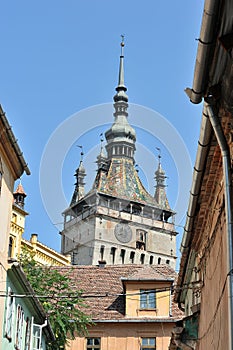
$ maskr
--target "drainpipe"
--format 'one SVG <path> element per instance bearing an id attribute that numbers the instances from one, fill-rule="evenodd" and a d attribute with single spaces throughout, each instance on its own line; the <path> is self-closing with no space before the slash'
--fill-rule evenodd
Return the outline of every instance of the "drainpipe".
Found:
<path id="1" fill-rule="evenodd" d="M 233 350 L 233 341 L 232 337 L 233 333 L 233 274 L 233 256 L 232 252 L 233 242 L 233 236 L 232 203 L 232 199 L 231 192 L 232 194 L 231 175 L 231 169 L 230 154 L 227 142 L 218 117 L 214 112 L 213 108 L 212 97 L 206 99 L 208 116 L 213 128 L 216 137 L 221 150 L 223 166 L 224 185 L 225 199 L 226 216 L 227 238 L 227 243 L 228 249 L 227 253 L 228 257 L 229 270 L 228 274 L 229 278 L 228 282 L 229 290 L 229 311 L 228 315 L 229 319 L 228 321 L 229 329 L 229 339 L 230 349 Z"/>

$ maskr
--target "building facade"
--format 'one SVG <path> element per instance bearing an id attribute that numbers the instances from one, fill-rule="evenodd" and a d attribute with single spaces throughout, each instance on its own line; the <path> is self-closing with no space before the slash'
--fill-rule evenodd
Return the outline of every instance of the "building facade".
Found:
<path id="1" fill-rule="evenodd" d="M 25 251 L 33 255 L 35 261 L 42 265 L 50 265 L 65 266 L 71 264 L 71 259 L 70 255 L 65 256 L 47 246 L 39 241 L 38 240 L 38 235 L 34 233 L 31 236 L 30 240 L 23 239 L 23 235 L 25 227 L 25 220 L 28 213 L 26 212 L 24 207 L 25 203 L 26 194 L 20 181 L 17 187 L 13 194 L 14 199 L 12 209 L 12 213 L 10 233 L 9 238 L 8 259 L 11 261 L 15 261 L 19 260 L 20 254 Z"/>
<path id="2" fill-rule="evenodd" d="M 101 264 L 98 266 L 78 266 L 58 268 L 61 273 L 68 274 L 74 287 L 82 291 L 82 297 L 86 305 L 84 312 L 90 316 L 94 324 L 88 327 L 88 333 L 85 337 L 77 335 L 75 339 L 70 341 L 67 350 L 73 350 L 77 349 L 84 350 L 93 349 L 110 350 L 132 350 L 151 349 L 169 350 L 171 333 L 176 321 L 182 318 L 183 314 L 173 302 L 173 290 L 176 274 L 170 266 L 166 265 L 150 266 L 152 265 L 111 265 Z"/>
<path id="3" fill-rule="evenodd" d="M 170 207 L 166 196 L 165 173 L 161 165 L 161 157 L 159 156 L 158 168 L 155 173 L 156 189 L 153 195 L 147 192 L 140 179 L 135 166 L 136 135 L 135 131 L 128 121 L 128 98 L 124 81 L 124 43 L 122 41 L 118 84 L 114 98 L 114 124 L 105 132 L 106 148 L 102 147 L 97 160 L 97 173 L 91 190 L 85 194 L 85 179 L 86 173 L 82 158 L 75 174 L 76 180 L 74 192 L 70 205 L 64 212 L 64 228 L 62 232 L 61 250 L 63 254 L 72 254 L 72 264 L 94 265 L 104 260 L 107 264 L 169 264 L 175 269 L 176 257 L 176 233 L 174 225 L 174 213 Z"/>
<path id="4" fill-rule="evenodd" d="M 55 339 L 54 335 L 44 310 L 34 293 L 28 282 L 24 273 L 19 264 L 15 263 L 8 269 L 7 276 L 7 295 L 5 301 L 5 316 L 3 326 L 3 334 L 4 336 L 1 340 L 1 349 L 8 350 L 19 350 L 23 349 L 28 350 L 46 350 L 49 343 L 52 343 Z"/>
<path id="5" fill-rule="evenodd" d="M 15 181 L 21 177 L 25 173 L 29 176 L 30 171 L 24 158 L 21 149 L 20 149 L 5 114 L 0 104 L 0 130 L 1 134 L 0 141 L 0 211 L 1 215 L 0 224 L 0 285 L 1 292 L 6 290 L 6 277 L 8 266 L 8 257 L 9 237 L 10 227 L 12 208 L 13 194 Z M 0 298 L 0 339 L 2 339 L 2 328 L 5 302 L 4 298 Z"/>
<path id="6" fill-rule="evenodd" d="M 199 103 L 204 101 L 201 127 L 188 211 L 181 247 L 181 260 L 175 299 L 185 311 L 186 317 L 182 323 L 177 324 L 174 334 L 177 349 L 233 349 L 233 259 L 232 255 L 233 223 L 232 217 L 233 213 L 232 169 L 233 149 L 232 126 L 233 116 L 232 101 L 233 81 L 232 46 L 233 5 L 231 1 L 209 1 L 205 0 L 203 15 L 192 89 L 186 91 L 192 103 Z"/>

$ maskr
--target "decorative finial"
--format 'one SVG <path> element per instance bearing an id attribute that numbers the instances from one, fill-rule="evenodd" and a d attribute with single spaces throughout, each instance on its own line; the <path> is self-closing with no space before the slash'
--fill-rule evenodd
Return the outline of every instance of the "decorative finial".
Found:
<path id="1" fill-rule="evenodd" d="M 81 160 L 80 160 L 82 163 L 84 153 L 83 148 L 83 146 L 81 145 L 77 145 L 77 147 L 81 148 L 81 154 L 80 152 L 81 158 Z"/>
<path id="2" fill-rule="evenodd" d="M 158 156 L 159 166 L 161 162 L 161 149 L 158 147 L 155 148 L 157 149 L 159 153 Z"/>
<path id="3" fill-rule="evenodd" d="M 124 40 L 124 35 L 121 35 L 122 40 L 121 43 L 121 56 L 124 57 L 124 51 L 123 50 L 125 45 Z"/>

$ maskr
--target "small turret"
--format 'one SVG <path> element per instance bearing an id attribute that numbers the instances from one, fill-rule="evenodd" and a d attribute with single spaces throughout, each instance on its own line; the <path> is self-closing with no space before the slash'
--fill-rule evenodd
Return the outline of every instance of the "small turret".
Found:
<path id="1" fill-rule="evenodd" d="M 159 152 L 158 159 L 158 167 L 156 171 L 155 172 L 155 181 L 156 179 L 155 193 L 154 197 L 161 208 L 165 209 L 170 210 L 170 205 L 169 205 L 167 197 L 165 187 L 166 189 L 165 180 L 167 177 L 164 170 L 162 169 L 161 162 L 161 155 Z"/>
<path id="2" fill-rule="evenodd" d="M 71 204 L 72 205 L 79 201 L 80 199 L 84 197 L 85 193 L 85 187 L 84 189 L 85 184 L 84 179 L 86 175 L 85 169 L 83 165 L 83 155 L 84 155 L 83 151 L 82 146 L 77 146 L 80 147 L 82 149 L 81 153 L 81 157 L 79 166 L 76 170 L 75 174 L 74 175 L 76 179 L 75 188 L 74 192 L 72 197 Z"/>
<path id="3" fill-rule="evenodd" d="M 16 190 L 13 194 L 14 200 L 14 204 L 15 204 L 23 209 L 24 209 L 24 205 L 25 197 L 27 196 L 25 192 L 21 183 L 21 179 L 20 182 L 18 185 Z"/>
<path id="4" fill-rule="evenodd" d="M 101 146 L 99 155 L 97 157 L 97 161 L 96 161 L 98 168 L 98 170 L 105 170 L 103 171 L 107 170 L 107 158 L 104 150 L 103 143 L 104 139 L 103 141 L 103 135 L 102 133 L 100 134 L 101 140 L 100 138 L 101 144 Z"/>

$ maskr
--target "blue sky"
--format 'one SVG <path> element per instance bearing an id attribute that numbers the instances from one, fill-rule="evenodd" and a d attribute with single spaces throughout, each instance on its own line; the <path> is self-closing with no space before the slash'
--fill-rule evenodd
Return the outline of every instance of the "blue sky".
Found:
<path id="1" fill-rule="evenodd" d="M 204 1 L 169 1 L 165 0 L 129 1 L 89 0 L 85 1 L 43 0 L 37 2 L 23 0 L 19 2 L 1 2 L 1 23 L 0 40 L 1 44 L 0 87 L 0 102 L 12 127 L 32 174 L 21 178 L 27 195 L 25 208 L 31 214 L 27 217 L 25 238 L 29 238 L 32 233 L 38 233 L 40 241 L 59 251 L 60 247 L 59 230 L 44 207 L 40 184 L 41 161 L 46 145 L 57 128 L 78 112 L 96 106 L 112 104 L 112 99 L 117 84 L 121 34 L 125 34 L 125 82 L 128 89 L 129 102 L 156 111 L 171 124 L 183 140 L 190 155 L 192 167 L 195 160 L 200 124 L 202 105 L 192 105 L 183 89 L 192 86 L 193 76 Z M 62 188 L 69 203 L 72 194 L 74 181 L 73 175 L 80 159 L 77 144 L 81 142 L 85 148 L 86 164 L 88 169 L 88 161 L 93 166 L 99 142 L 99 131 L 104 132 L 108 126 L 101 128 L 98 112 L 94 118 L 97 126 L 92 131 L 89 126 L 85 136 L 77 129 L 77 141 L 72 143 L 62 164 Z M 163 166 L 167 173 L 168 195 L 171 205 L 175 203 L 177 180 L 178 176 L 175 170 L 177 160 L 167 151 L 166 140 L 161 145 L 144 133 L 143 117 L 138 131 L 138 150 L 143 154 L 143 146 L 156 157 L 156 146 L 161 147 Z M 184 196 L 183 202 L 187 204 L 189 196 L 186 186 L 183 194 L 181 185 L 179 190 Z M 89 170 L 87 188 L 94 178 L 95 170 Z M 143 155 L 139 167 L 145 181 L 150 182 L 150 176 L 142 173 Z M 56 211 L 58 199 L 53 191 L 51 200 Z M 80 125 L 86 123 L 86 113 L 80 114 L 79 119 Z M 156 161 L 147 172 L 153 175 L 156 165 Z M 106 120 L 112 124 L 113 118 L 110 112 Z M 153 188 L 153 184 L 145 183 L 146 187 Z M 53 173 L 53 169 L 48 169 L 49 177 Z M 184 180 L 191 184 L 191 176 Z M 134 123 L 133 114 L 130 118 L 130 124 Z M 60 148 L 53 151 L 55 158 Z M 54 180 L 58 176 L 54 168 Z M 49 183 L 46 193 L 50 193 Z M 62 138 L 59 147 L 64 144 Z"/>

